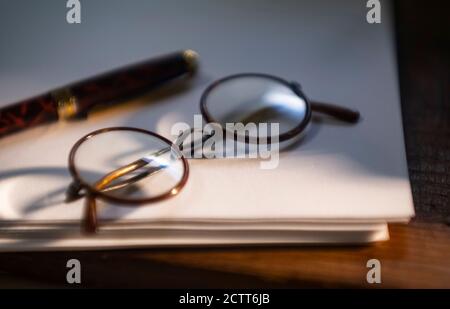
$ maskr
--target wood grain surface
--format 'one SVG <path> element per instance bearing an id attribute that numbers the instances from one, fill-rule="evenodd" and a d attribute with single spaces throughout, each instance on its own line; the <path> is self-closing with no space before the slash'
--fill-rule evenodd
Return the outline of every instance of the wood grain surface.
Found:
<path id="1" fill-rule="evenodd" d="M 60 287 L 69 286 L 65 281 L 67 261 L 72 258 L 78 258 L 82 264 L 82 287 L 175 287 L 179 288 L 238 287 L 316 287 L 427 288 L 450 288 L 450 247 L 449 228 L 438 224 L 424 224 L 414 223 L 409 225 L 394 225 L 390 227 L 391 233 L 391 241 L 368 246 L 350 247 L 278 247 L 179 249 L 156 249 L 86 252 L 24 253 L 7 253 L 0 256 L 1 269 L 27 279 L 26 286 L 33 287 L 39 281 L 45 279 L 45 284 Z M 382 284 L 378 285 L 369 285 L 366 280 L 367 271 L 366 262 L 373 257 L 381 261 Z M 5 282 L 9 287 L 22 286 L 22 281 L 16 282 Z"/>
<path id="2" fill-rule="evenodd" d="M 154 249 L 92 252 L 26 253 L 0 253 L 0 285 L 10 287 L 65 287 L 66 263 L 69 258 L 78 258 L 82 264 L 82 287 L 321 287 L 420 288 L 450 288 L 450 136 L 449 67 L 450 41 L 446 1 L 420 1 L 398 0 L 396 4 L 396 19 L 402 105 L 408 164 L 417 218 L 410 225 L 390 225 L 391 240 L 373 245 L 356 247 L 264 247 L 189 249 Z M 373 258 L 379 259 L 381 263 L 382 283 L 378 285 L 369 285 L 366 280 L 366 261 Z"/>

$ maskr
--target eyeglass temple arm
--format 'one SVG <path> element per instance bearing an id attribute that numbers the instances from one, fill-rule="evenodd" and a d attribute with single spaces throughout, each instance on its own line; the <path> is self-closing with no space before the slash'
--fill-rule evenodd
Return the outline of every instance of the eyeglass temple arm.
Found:
<path id="1" fill-rule="evenodd" d="M 321 113 L 325 114 L 342 121 L 350 123 L 356 123 L 360 119 L 360 115 L 359 111 L 352 109 L 332 104 L 322 102 L 314 101 L 310 101 L 312 111 Z M 302 97 L 306 97 L 301 88 L 300 84 L 294 81 L 291 84 L 291 85 L 296 93 Z"/>
<path id="2" fill-rule="evenodd" d="M 336 119 L 350 123 L 355 123 L 359 121 L 360 115 L 359 111 L 348 108 L 335 105 L 331 104 L 314 101 L 310 101 L 312 111 L 322 113 L 331 116 Z"/>
<path id="3" fill-rule="evenodd" d="M 119 189 L 136 182 L 158 171 L 160 169 L 154 169 L 156 170 L 151 170 L 141 173 L 126 180 L 119 182 L 112 186 L 105 186 L 101 191 L 111 191 Z M 84 194 L 81 194 L 82 187 L 78 181 L 73 181 L 68 187 L 66 193 L 66 202 L 71 202 L 83 197 L 84 197 Z M 134 164 L 135 162 L 131 163 Z"/>
<path id="4" fill-rule="evenodd" d="M 104 189 L 107 185 L 113 181 L 142 167 L 148 164 L 149 162 L 145 160 L 139 159 L 129 164 L 115 170 L 107 174 L 97 181 L 94 188 L 100 191 Z M 86 200 L 86 207 L 83 220 L 83 226 L 84 230 L 88 233 L 95 233 L 97 230 L 97 222 L 98 222 L 95 196 L 89 193 L 88 192 Z"/>

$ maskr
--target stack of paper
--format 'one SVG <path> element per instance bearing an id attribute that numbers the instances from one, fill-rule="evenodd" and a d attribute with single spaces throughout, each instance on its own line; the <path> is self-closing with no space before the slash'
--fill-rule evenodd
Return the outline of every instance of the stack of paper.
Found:
<path id="1" fill-rule="evenodd" d="M 36 6 L 35 15 L 18 19 L 27 12 L 11 2 L 0 13 L 0 39 L 9 38 L 9 44 L 2 44 L 2 58 L 0 62 L 0 102 L 1 106 L 100 72 L 171 51 L 192 48 L 201 54 L 201 73 L 187 90 L 171 86 L 145 99 L 90 116 L 87 120 L 68 123 L 57 123 L 29 130 L 0 140 L 0 250 L 98 249 L 145 246 L 228 244 L 319 243 L 363 243 L 388 239 L 387 222 L 406 222 L 414 215 L 404 149 L 392 24 L 388 3 L 383 3 L 382 23 L 374 25 L 366 23 L 365 4 L 356 0 L 343 2 L 323 1 L 242 2 L 238 1 L 162 1 L 158 2 L 136 1 L 126 5 L 118 1 L 83 3 L 84 17 L 79 25 L 66 25 L 63 11 L 53 3 L 26 3 L 27 7 Z M 199 114 L 199 98 L 206 85 L 218 78 L 243 71 L 264 72 L 300 82 L 309 97 L 358 109 L 364 118 L 357 125 L 344 125 L 326 120 L 315 122 L 301 144 L 280 153 L 278 168 L 264 171 L 256 159 L 190 160 L 190 178 L 182 192 L 172 199 L 137 208 L 106 204 L 100 210 L 101 232 L 92 238 L 79 233 L 84 204 L 83 200 L 65 204 L 65 191 L 71 180 L 67 167 L 68 154 L 74 142 L 93 130 L 110 126 L 132 126 L 154 131 L 169 138 L 171 126 L 179 120 L 193 124 L 194 114 Z"/>

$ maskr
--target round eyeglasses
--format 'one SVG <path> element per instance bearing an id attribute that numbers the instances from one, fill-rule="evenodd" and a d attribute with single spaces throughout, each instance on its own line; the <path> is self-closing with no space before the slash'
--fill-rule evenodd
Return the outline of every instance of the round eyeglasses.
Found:
<path id="1" fill-rule="evenodd" d="M 188 162 L 181 149 L 180 140 L 176 144 L 155 133 L 138 128 L 122 127 L 113 127 L 95 131 L 81 138 L 72 148 L 69 155 L 69 170 L 74 180 L 67 190 L 67 200 L 70 201 L 86 195 L 86 206 L 83 221 L 84 231 L 92 233 L 98 230 L 97 208 L 96 198 L 125 206 L 135 206 L 160 201 L 174 196 L 180 192 L 188 180 L 189 170 Z M 235 131 L 230 133 L 236 139 L 243 136 L 245 143 L 270 143 L 275 140 L 282 142 L 300 135 L 310 123 L 312 111 L 323 113 L 345 122 L 354 123 L 359 120 L 359 112 L 346 108 L 324 103 L 310 102 L 297 83 L 284 80 L 274 76 L 263 74 L 250 73 L 229 76 L 219 80 L 210 85 L 201 96 L 200 107 L 203 118 L 209 123 L 216 123 L 225 131 L 229 130 L 228 124 L 277 124 L 280 130 L 264 133 L 258 130 L 250 130 L 246 127 L 240 131 L 234 125 Z M 203 141 L 207 140 L 208 135 L 203 135 Z"/>
<path id="2" fill-rule="evenodd" d="M 278 124 L 279 132 L 273 132 L 266 137 L 263 132 L 246 128 L 240 132 L 227 132 L 245 138 L 245 142 L 270 143 L 274 138 L 281 143 L 299 135 L 304 132 L 311 120 L 311 111 L 318 112 L 348 123 L 356 123 L 360 117 L 359 112 L 351 109 L 321 102 L 311 102 L 304 93 L 297 82 L 290 82 L 275 76 L 257 73 L 245 73 L 228 76 L 213 83 L 204 91 L 200 101 L 200 107 L 203 118 L 210 123 L 218 123 L 226 131 L 226 123 L 240 123 L 244 124 L 255 123 Z"/>
<path id="3" fill-rule="evenodd" d="M 180 191 L 187 182 L 189 171 L 187 160 L 182 154 L 177 146 L 165 138 L 155 133 L 138 128 L 120 127 L 113 127 L 95 131 L 81 138 L 72 148 L 69 155 L 69 171 L 74 179 L 67 192 L 67 200 L 72 200 L 82 196 L 81 191 L 86 195 L 86 205 L 83 223 L 84 230 L 90 233 L 95 232 L 98 226 L 96 198 L 126 206 L 133 206 L 160 201 L 175 195 Z"/>

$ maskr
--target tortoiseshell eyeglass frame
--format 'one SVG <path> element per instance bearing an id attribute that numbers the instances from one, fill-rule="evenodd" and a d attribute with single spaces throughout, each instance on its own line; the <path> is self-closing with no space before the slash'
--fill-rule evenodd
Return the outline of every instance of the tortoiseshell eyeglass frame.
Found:
<path id="1" fill-rule="evenodd" d="M 136 206 L 161 201 L 172 197 L 180 192 L 187 182 L 189 175 L 189 166 L 187 160 L 179 150 L 177 146 L 167 139 L 153 132 L 137 128 L 129 127 L 111 127 L 98 130 L 90 133 L 84 136 L 75 143 L 70 152 L 69 157 L 69 170 L 74 180 L 68 189 L 66 195 L 68 200 L 73 200 L 85 196 L 86 200 L 85 212 L 82 221 L 83 232 L 84 231 L 90 234 L 97 232 L 99 227 L 97 215 L 96 199 L 99 198 L 109 202 L 116 203 L 125 206 Z M 126 198 L 108 194 L 106 189 L 116 189 L 126 186 L 152 174 L 152 169 L 137 175 L 121 182 L 115 183 L 113 188 L 107 186 L 119 178 L 150 164 L 148 160 L 139 159 L 106 174 L 94 184 L 87 183 L 81 176 L 76 166 L 75 161 L 77 151 L 84 142 L 100 134 L 108 133 L 113 131 L 130 131 L 145 134 L 152 138 L 156 138 L 162 141 L 175 152 L 182 163 L 183 167 L 183 173 L 177 184 L 168 190 L 156 196 L 138 199 Z M 84 194 L 79 193 L 84 189 Z"/>
<path id="2" fill-rule="evenodd" d="M 289 88 L 306 103 L 306 107 L 305 116 L 299 124 L 290 130 L 279 135 L 277 141 L 282 142 L 298 136 L 303 133 L 311 120 L 312 112 L 316 112 L 328 115 L 338 120 L 349 123 L 355 123 L 359 121 L 360 117 L 359 111 L 333 104 L 315 101 L 311 101 L 304 93 L 300 84 L 294 81 L 290 82 L 282 78 L 272 75 L 261 73 L 241 73 L 239 74 L 230 75 L 216 81 L 209 85 L 203 93 L 200 100 L 200 109 L 203 117 L 207 123 L 221 123 L 221 121 L 213 117 L 208 108 L 208 97 L 212 92 L 226 82 L 233 80 L 237 80 L 241 78 L 261 78 L 274 81 Z M 271 138 L 263 139 L 262 142 L 258 139 L 253 139 L 246 136 L 244 141 L 247 143 L 271 143 Z"/>
<path id="3" fill-rule="evenodd" d="M 69 169 L 75 181 L 69 186 L 67 193 L 67 199 L 70 201 L 84 196 L 79 192 L 84 189 L 87 202 L 83 222 L 84 230 L 89 233 L 95 233 L 98 228 L 96 205 L 96 198 L 101 198 L 107 201 L 124 205 L 140 205 L 160 201 L 171 197 L 177 194 L 185 185 L 187 181 L 189 173 L 189 168 L 187 160 L 180 151 L 181 145 L 175 145 L 167 139 L 155 133 L 138 128 L 124 127 L 113 127 L 95 131 L 81 138 L 73 147 L 69 156 Z M 77 170 L 75 164 L 75 155 L 77 150 L 83 142 L 99 134 L 119 130 L 128 130 L 143 133 L 160 139 L 165 142 L 168 146 L 173 147 L 179 151 L 180 157 L 183 163 L 184 173 L 181 179 L 175 187 L 161 195 L 154 197 L 141 200 L 121 198 L 116 196 L 108 195 L 105 191 L 124 187 L 151 175 L 151 171 L 148 171 L 114 184 L 114 187 L 108 187 L 112 182 L 148 164 L 148 161 L 140 159 L 113 171 L 105 175 L 93 186 L 84 182 Z M 300 135 L 305 130 L 312 118 L 312 111 L 322 113 L 348 123 L 357 123 L 361 115 L 358 111 L 336 105 L 309 100 L 302 90 L 300 85 L 296 82 L 289 82 L 281 78 L 272 75 L 257 73 L 242 73 L 228 76 L 218 80 L 210 85 L 203 93 L 200 100 L 200 108 L 203 118 L 209 123 L 221 123 L 212 116 L 208 109 L 208 97 L 211 92 L 224 83 L 232 79 L 246 78 L 251 77 L 268 79 L 279 83 L 289 88 L 305 102 L 305 116 L 299 124 L 289 131 L 283 133 L 278 136 L 278 141 L 282 142 Z M 249 143 L 253 142 L 260 143 L 259 139 L 253 140 L 246 135 L 245 142 Z M 271 144 L 271 138 L 269 137 L 263 141 Z M 234 138 L 237 138 L 236 133 Z"/>

